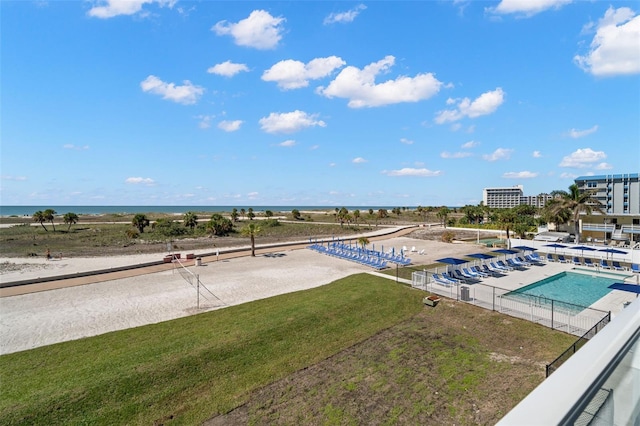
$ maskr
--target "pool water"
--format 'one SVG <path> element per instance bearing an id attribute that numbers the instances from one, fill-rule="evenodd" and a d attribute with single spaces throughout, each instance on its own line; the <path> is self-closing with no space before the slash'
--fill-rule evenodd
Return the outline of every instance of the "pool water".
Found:
<path id="1" fill-rule="evenodd" d="M 571 305 L 579 305 L 574 308 L 587 307 L 594 303 L 612 291 L 609 287 L 612 284 L 621 280 L 616 279 L 584 274 L 568 272 L 563 272 L 506 294 L 505 296 L 511 297 L 532 299 L 540 303 L 551 304 L 550 298 L 556 301 L 564 302 L 565 307 L 571 308 Z"/>

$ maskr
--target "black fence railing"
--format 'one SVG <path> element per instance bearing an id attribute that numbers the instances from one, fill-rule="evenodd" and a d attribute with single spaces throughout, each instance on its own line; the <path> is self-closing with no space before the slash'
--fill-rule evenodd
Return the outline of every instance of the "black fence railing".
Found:
<path id="1" fill-rule="evenodd" d="M 556 359 L 546 366 L 546 377 L 548 377 L 577 351 L 608 324 L 611 320 L 611 314 L 609 311 L 604 317 L 583 335 L 558 357 Z"/>

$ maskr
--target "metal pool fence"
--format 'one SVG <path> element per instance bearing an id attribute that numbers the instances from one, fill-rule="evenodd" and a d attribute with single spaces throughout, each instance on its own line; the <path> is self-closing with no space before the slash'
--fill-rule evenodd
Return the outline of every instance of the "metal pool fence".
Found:
<path id="1" fill-rule="evenodd" d="M 610 313 L 591 308 L 573 305 L 567 303 L 539 297 L 525 297 L 521 294 L 513 295 L 514 291 L 479 283 L 468 285 L 459 283 L 445 284 L 438 283 L 431 279 L 432 271 L 419 271 L 412 273 L 412 286 L 446 297 L 475 305 L 515 317 L 538 323 L 553 329 L 563 331 L 578 336 L 583 336 L 606 317 L 609 317 Z"/>

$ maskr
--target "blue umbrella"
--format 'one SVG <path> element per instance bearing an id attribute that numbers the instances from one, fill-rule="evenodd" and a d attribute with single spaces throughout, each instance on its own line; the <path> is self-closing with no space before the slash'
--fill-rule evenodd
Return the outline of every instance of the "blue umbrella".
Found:
<path id="1" fill-rule="evenodd" d="M 611 284 L 608 288 L 625 291 L 632 292 L 638 294 L 640 294 L 640 285 L 623 283 L 613 283 L 615 284 Z"/>
<path id="2" fill-rule="evenodd" d="M 548 244 L 544 246 L 547 247 L 553 247 L 554 249 L 554 254 L 557 250 L 557 248 L 563 248 L 567 247 L 566 245 L 555 243 L 551 244 Z"/>
<path id="3" fill-rule="evenodd" d="M 516 246 L 511 248 L 516 249 L 524 251 L 536 251 L 537 249 L 532 247 L 526 246 Z"/>
<path id="4" fill-rule="evenodd" d="M 473 254 L 469 254 L 465 256 L 470 257 L 481 259 L 490 259 L 496 257 L 485 253 L 475 253 Z"/>
<path id="5" fill-rule="evenodd" d="M 577 246 L 573 247 L 570 247 L 571 249 L 576 250 L 581 250 L 581 255 L 584 256 L 584 251 L 595 251 L 596 249 L 592 247 L 588 246 Z"/>
<path id="6" fill-rule="evenodd" d="M 444 258 L 436 260 L 436 262 L 439 262 L 452 265 L 457 265 L 461 264 L 468 263 L 468 261 L 460 259 L 449 257 L 445 258 Z"/>
<path id="7" fill-rule="evenodd" d="M 598 251 L 607 253 L 607 259 L 609 254 L 610 253 L 611 253 L 613 258 L 613 254 L 628 254 L 626 253 L 628 252 L 609 247 L 608 247 L 604 249 L 599 249 Z"/>
<path id="8" fill-rule="evenodd" d="M 496 250 L 491 251 L 493 252 L 503 254 L 516 254 L 519 252 L 515 250 L 505 249 L 498 249 Z"/>

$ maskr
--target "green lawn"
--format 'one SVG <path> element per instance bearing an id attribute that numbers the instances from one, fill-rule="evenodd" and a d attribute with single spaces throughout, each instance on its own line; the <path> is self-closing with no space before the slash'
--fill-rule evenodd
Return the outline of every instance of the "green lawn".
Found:
<path id="1" fill-rule="evenodd" d="M 3 424 L 195 424 L 219 413 L 224 413 L 246 402 L 253 391 L 305 367 L 310 366 L 413 316 L 424 308 L 421 302 L 422 293 L 378 277 L 363 274 L 349 277 L 319 288 L 280 296 L 167 322 L 44 347 L 0 357 L 1 394 L 0 399 L 0 418 Z"/>

